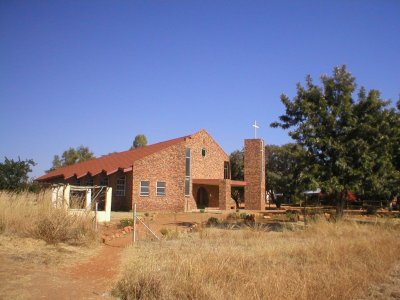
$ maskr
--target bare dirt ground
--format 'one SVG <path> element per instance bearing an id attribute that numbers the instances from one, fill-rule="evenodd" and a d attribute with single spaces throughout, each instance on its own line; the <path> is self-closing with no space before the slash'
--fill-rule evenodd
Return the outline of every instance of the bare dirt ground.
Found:
<path id="1" fill-rule="evenodd" d="M 40 242 L 27 239 L 10 238 L 2 237 L 0 255 L 0 299 L 107 299 L 107 291 L 111 288 L 112 280 L 117 275 L 119 258 L 122 248 L 108 246 L 104 245 L 96 248 L 80 249 L 66 245 L 50 246 Z"/>
<path id="2" fill-rule="evenodd" d="M 120 219 L 133 217 L 131 213 L 113 213 L 111 225 L 100 228 L 105 242 L 93 247 L 75 247 L 61 244 L 57 245 L 48 245 L 42 241 L 31 239 L 11 237 L 0 235 L 0 299 L 111 299 L 110 290 L 117 279 L 120 269 L 121 256 L 125 247 L 131 244 L 131 233 L 124 233 L 116 227 Z M 210 217 L 225 218 L 227 213 L 215 212 L 202 213 L 189 213 L 151 214 L 142 216 L 145 223 L 161 238 L 160 230 L 165 229 L 181 231 L 189 231 L 192 226 L 206 221 Z M 372 286 L 358 299 L 400 299 L 400 263 L 393 270 L 387 282 Z M 141 223 L 138 227 L 138 242 L 153 237 Z"/>
<path id="3" fill-rule="evenodd" d="M 113 213 L 112 224 L 101 228 L 101 234 L 105 239 L 104 243 L 93 247 L 75 247 L 63 244 L 55 245 L 49 245 L 42 241 L 26 238 L 22 238 L 0 235 L 0 299 L 111 299 L 110 290 L 118 274 L 122 250 L 132 242 L 131 234 L 124 234 L 117 227 L 121 218 L 133 218 L 131 213 Z M 175 214 L 152 214 L 148 217 L 143 216 L 144 221 L 159 237 L 161 228 L 188 230 L 193 224 L 205 221 L 213 214 L 190 214 L 179 213 Z M 138 241 L 152 237 L 149 231 L 145 229 L 143 225 L 138 225 Z"/>

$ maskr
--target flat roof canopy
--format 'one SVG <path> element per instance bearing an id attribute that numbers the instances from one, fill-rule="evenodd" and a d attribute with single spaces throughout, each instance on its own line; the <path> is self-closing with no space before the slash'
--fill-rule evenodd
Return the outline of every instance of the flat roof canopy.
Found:
<path id="1" fill-rule="evenodd" d="M 192 183 L 195 184 L 201 184 L 206 185 L 219 186 L 220 182 L 223 179 L 192 179 Z M 242 187 L 246 186 L 246 182 L 244 181 L 230 180 L 231 184 L 231 186 L 236 187 Z"/>

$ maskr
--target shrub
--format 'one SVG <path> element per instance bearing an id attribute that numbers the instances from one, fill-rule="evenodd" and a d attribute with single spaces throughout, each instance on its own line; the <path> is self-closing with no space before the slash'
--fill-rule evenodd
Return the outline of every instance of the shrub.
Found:
<path id="1" fill-rule="evenodd" d="M 246 221 L 255 221 L 255 215 L 253 214 L 245 213 L 241 213 L 240 215 L 240 219 L 242 219 Z"/>
<path id="2" fill-rule="evenodd" d="M 171 239 L 177 238 L 179 235 L 178 231 L 165 228 L 162 228 L 161 230 L 160 228 L 160 232 L 164 239 L 170 240 Z"/>
<path id="3" fill-rule="evenodd" d="M 287 220 L 291 222 L 295 222 L 298 221 L 298 214 L 297 212 L 288 210 L 287 212 L 286 210 L 286 216 Z"/>
<path id="4" fill-rule="evenodd" d="M 126 219 L 121 219 L 120 222 L 119 227 L 122 228 L 126 227 L 127 226 L 133 226 L 133 218 L 129 219 L 131 218 L 124 218 Z"/>
<path id="5" fill-rule="evenodd" d="M 242 215 L 238 212 L 231 212 L 233 213 L 229 213 L 227 217 L 227 220 L 236 220 L 240 219 L 240 215 Z"/>
<path id="6" fill-rule="evenodd" d="M 126 279 L 119 281 L 111 293 L 114 297 L 122 300 L 135 299 L 161 299 L 162 293 L 162 282 L 159 277 L 156 273 L 143 273 L 136 278 L 132 278 Z"/>
<path id="7" fill-rule="evenodd" d="M 366 208 L 366 214 L 369 215 L 376 215 L 377 213 L 378 208 L 377 207 L 372 205 L 368 205 Z"/>
<path id="8" fill-rule="evenodd" d="M 165 228 L 162 228 L 161 227 L 160 232 L 163 236 L 166 236 L 168 234 L 169 230 Z"/>
<path id="9" fill-rule="evenodd" d="M 207 221 L 207 226 L 217 226 L 221 224 L 221 222 L 218 218 L 214 217 L 210 217 Z"/>

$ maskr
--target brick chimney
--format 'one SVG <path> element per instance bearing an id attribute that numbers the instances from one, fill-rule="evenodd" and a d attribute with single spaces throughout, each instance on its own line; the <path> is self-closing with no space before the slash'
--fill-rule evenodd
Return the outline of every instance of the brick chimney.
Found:
<path id="1" fill-rule="evenodd" d="M 249 210 L 265 210 L 265 150 L 264 141 L 261 139 L 245 139 L 244 158 L 244 180 L 246 181 L 245 194 L 245 208 Z"/>

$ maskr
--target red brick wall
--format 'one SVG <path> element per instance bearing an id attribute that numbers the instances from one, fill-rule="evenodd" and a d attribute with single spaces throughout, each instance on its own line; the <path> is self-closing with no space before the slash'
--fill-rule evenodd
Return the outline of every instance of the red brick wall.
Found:
<path id="1" fill-rule="evenodd" d="M 264 144 L 263 140 L 259 139 L 245 139 L 244 164 L 244 180 L 246 181 L 245 194 L 245 208 L 252 210 L 265 210 L 265 153 Z"/>
<path id="2" fill-rule="evenodd" d="M 229 161 L 229 157 L 223 150 L 206 131 L 202 130 L 191 136 L 193 137 L 187 141 L 186 146 L 191 149 L 192 169 L 191 179 L 224 179 L 224 162 Z M 211 207 L 218 207 L 218 187 L 205 186 L 212 192 L 212 198 L 208 205 Z M 192 195 L 187 199 L 188 203 L 188 210 L 197 208 L 196 199 L 197 194 L 192 191 Z M 206 151 L 205 157 L 202 156 L 202 151 L 203 147 Z"/>
<path id="3" fill-rule="evenodd" d="M 151 211 L 157 211 L 161 210 L 168 211 L 182 211 L 185 209 L 184 188 L 185 166 L 185 146 L 183 142 L 136 161 L 133 163 L 133 182 L 132 195 L 133 203 L 137 203 L 137 209 L 142 211 L 146 210 Z M 156 182 L 161 181 L 166 182 L 166 196 L 156 196 Z M 149 190 L 149 196 L 140 196 L 140 181 L 150 181 Z"/>
<path id="4" fill-rule="evenodd" d="M 197 208 L 195 199 L 197 194 L 198 187 L 192 185 L 191 196 L 184 196 L 185 164 L 185 148 L 191 148 L 191 178 L 212 179 L 223 179 L 224 173 L 224 161 L 229 161 L 229 157 L 211 137 L 206 131 L 199 131 L 186 141 L 170 147 L 135 162 L 133 166 L 133 182 L 132 195 L 133 203 L 136 203 L 138 210 L 144 210 L 155 211 L 159 210 L 174 211 L 178 211 L 189 210 Z M 209 207 L 218 207 L 218 187 L 206 186 L 209 193 Z M 140 180 L 146 181 L 150 181 L 150 196 L 140 196 Z M 166 196 L 156 196 L 156 181 L 162 181 L 166 182 Z M 206 151 L 206 156 L 202 157 L 202 151 L 203 147 Z"/>

